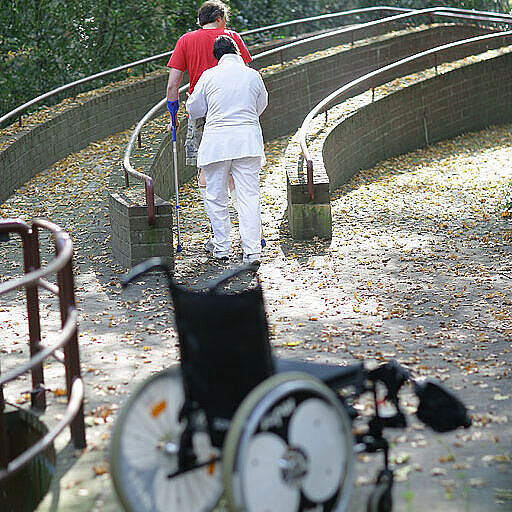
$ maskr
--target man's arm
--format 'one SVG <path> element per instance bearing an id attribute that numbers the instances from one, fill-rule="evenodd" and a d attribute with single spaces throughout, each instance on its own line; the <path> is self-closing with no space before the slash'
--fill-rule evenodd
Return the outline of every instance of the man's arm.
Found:
<path id="1" fill-rule="evenodd" d="M 178 100 L 179 91 L 179 87 L 181 83 L 184 72 L 175 68 L 170 67 L 169 71 L 169 75 L 167 87 L 167 100 L 172 101 Z"/>

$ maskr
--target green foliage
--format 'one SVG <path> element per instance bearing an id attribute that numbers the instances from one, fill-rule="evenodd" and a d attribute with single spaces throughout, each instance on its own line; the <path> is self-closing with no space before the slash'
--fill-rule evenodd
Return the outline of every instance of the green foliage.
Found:
<path id="1" fill-rule="evenodd" d="M 5 113 L 28 100 L 63 84 L 158 53 L 170 50 L 181 33 L 194 24 L 197 10 L 197 2 L 188 0 L 0 0 L 0 114 Z"/>
<path id="2" fill-rule="evenodd" d="M 87 76 L 156 54 L 171 50 L 179 36 L 185 32 L 196 28 L 197 10 L 203 0 L 0 0 L 0 116 L 33 98 L 59 86 Z M 373 0 L 363 0 L 357 3 L 346 0 L 232 0 L 227 2 L 232 8 L 231 27 L 239 31 L 298 18 L 374 4 Z M 448 0 L 447 5 L 490 10 L 504 10 L 504 4 L 509 0 Z M 384 4 L 423 7 L 439 3 L 432 0 L 390 0 Z M 100 86 L 100 81 L 85 86 L 77 92 Z M 109 77 L 108 81 L 125 77 Z"/>

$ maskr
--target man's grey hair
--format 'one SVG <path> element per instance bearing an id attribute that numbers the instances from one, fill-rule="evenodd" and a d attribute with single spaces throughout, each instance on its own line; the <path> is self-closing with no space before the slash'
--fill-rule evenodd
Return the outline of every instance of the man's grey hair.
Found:
<path id="1" fill-rule="evenodd" d="M 240 51 L 237 45 L 234 40 L 230 37 L 225 35 L 221 35 L 216 38 L 213 47 L 213 54 L 216 59 L 220 60 L 223 55 L 228 54 L 235 54 L 240 55 Z"/>
<path id="2" fill-rule="evenodd" d="M 208 0 L 202 4 L 198 11 L 198 23 L 201 27 L 209 23 L 213 23 L 220 17 L 225 19 L 227 24 L 229 17 L 230 9 L 225 3 L 220 0 Z"/>

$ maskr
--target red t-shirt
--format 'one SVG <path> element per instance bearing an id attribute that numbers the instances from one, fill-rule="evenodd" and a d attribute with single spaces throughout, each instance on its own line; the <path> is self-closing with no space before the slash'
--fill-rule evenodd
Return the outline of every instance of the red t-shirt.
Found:
<path id="1" fill-rule="evenodd" d="M 213 55 L 213 45 L 216 38 L 221 35 L 226 35 L 232 38 L 235 42 L 240 50 L 241 56 L 245 63 L 249 63 L 252 59 L 248 50 L 238 33 L 227 29 L 217 28 L 219 29 L 200 29 L 184 34 L 178 41 L 167 65 L 178 70 L 183 71 L 187 70 L 189 75 L 189 92 L 192 93 L 195 85 L 204 71 L 217 65 L 218 62 Z"/>

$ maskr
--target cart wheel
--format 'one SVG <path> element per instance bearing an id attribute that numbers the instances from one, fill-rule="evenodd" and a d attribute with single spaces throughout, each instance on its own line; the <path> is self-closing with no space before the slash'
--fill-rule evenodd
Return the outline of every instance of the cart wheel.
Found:
<path id="1" fill-rule="evenodd" d="M 379 474 L 375 487 L 370 495 L 367 506 L 367 512 L 392 512 L 392 493 L 393 475 L 392 471 L 388 469 L 384 469 Z"/>
<path id="2" fill-rule="evenodd" d="M 287 372 L 267 378 L 249 394 L 236 412 L 226 438 L 223 451 L 224 485 L 230 509 L 234 511 L 257 512 L 290 512 L 317 509 L 327 512 L 332 511 L 341 512 L 346 510 L 353 485 L 353 440 L 350 420 L 337 396 L 319 380 L 303 373 Z"/>
<path id="3" fill-rule="evenodd" d="M 125 404 L 117 421 L 113 433 L 111 447 L 111 472 L 115 490 L 125 510 L 129 512 L 157 512 L 162 511 L 185 512 L 210 511 L 214 508 L 222 493 L 222 471 L 219 463 L 212 463 L 177 475 L 173 475 L 178 469 L 178 451 L 180 436 L 186 424 L 178 417 L 185 399 L 180 371 L 176 368 L 163 371 L 151 377 L 141 384 Z M 192 446 L 199 463 L 220 456 L 219 450 L 211 446 L 209 434 L 203 430 L 192 434 Z"/>

